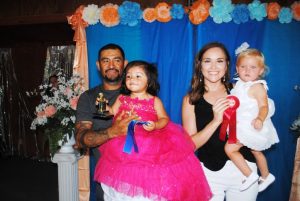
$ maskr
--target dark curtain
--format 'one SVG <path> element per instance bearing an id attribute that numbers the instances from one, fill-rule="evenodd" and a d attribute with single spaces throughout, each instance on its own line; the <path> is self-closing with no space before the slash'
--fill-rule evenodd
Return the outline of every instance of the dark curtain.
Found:
<path id="1" fill-rule="evenodd" d="M 25 93 L 22 93 L 22 88 L 16 75 L 14 64 L 12 56 L 11 49 L 0 49 L 0 105 L 1 124 L 0 141 L 0 152 L 1 156 L 13 155 L 24 156 L 30 156 L 30 151 L 28 146 L 32 138 L 26 136 L 30 133 L 28 125 L 30 124 L 32 117 L 28 109 L 28 105 L 26 101 Z"/>
<path id="2" fill-rule="evenodd" d="M 22 45 L 11 48 L 0 48 L 0 156 L 7 156 L 34 157 L 34 159 L 44 153 L 44 139 L 40 136 L 44 134 L 40 131 L 30 130 L 30 126 L 35 114 L 35 107 L 40 103 L 40 99 L 38 87 L 40 84 L 47 83 L 49 76 L 61 70 L 68 76 L 72 75 L 75 46 L 48 46 L 37 44 Z M 28 96 L 27 92 L 34 92 Z M 47 49 L 48 54 L 45 53 Z"/>

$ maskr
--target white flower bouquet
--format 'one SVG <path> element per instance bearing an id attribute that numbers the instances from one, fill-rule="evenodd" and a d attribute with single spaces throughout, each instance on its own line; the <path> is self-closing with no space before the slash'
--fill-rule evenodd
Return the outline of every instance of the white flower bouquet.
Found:
<path id="1" fill-rule="evenodd" d="M 42 128 L 49 139 L 49 146 L 50 152 L 52 156 L 60 147 L 62 145 L 66 142 L 68 137 L 71 138 L 75 128 L 75 116 L 77 104 L 80 94 L 84 91 L 83 84 L 83 79 L 78 75 L 73 75 L 68 81 L 62 73 L 58 73 L 58 86 L 59 87 L 55 88 L 47 84 L 39 86 L 40 92 L 42 99 L 40 104 L 36 108 L 35 113 L 35 117 L 31 124 L 31 129 L 35 131 L 38 126 Z M 69 136 L 64 135 L 69 133 Z M 28 92 L 27 95 L 31 95 Z"/>

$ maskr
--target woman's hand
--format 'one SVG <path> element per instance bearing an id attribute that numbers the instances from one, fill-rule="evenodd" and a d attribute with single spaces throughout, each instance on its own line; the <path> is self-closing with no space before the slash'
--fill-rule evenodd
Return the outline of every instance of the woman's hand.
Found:
<path id="1" fill-rule="evenodd" d="M 217 123 L 221 124 L 223 120 L 223 116 L 224 112 L 229 106 L 229 100 L 224 97 L 225 98 L 221 98 L 217 99 L 217 100 L 213 106 L 213 108 L 212 106 L 214 116 L 213 121 L 217 122 Z"/>

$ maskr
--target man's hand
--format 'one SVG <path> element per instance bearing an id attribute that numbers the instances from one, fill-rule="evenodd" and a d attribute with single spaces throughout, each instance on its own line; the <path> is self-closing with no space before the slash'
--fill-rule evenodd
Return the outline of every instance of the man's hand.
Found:
<path id="1" fill-rule="evenodd" d="M 126 135 L 129 123 L 133 120 L 138 120 L 139 118 L 136 114 L 135 112 L 125 113 L 123 110 L 122 112 L 116 119 L 111 127 L 107 129 L 108 133 L 108 136 L 110 139 L 118 136 L 125 135 Z"/>
<path id="2" fill-rule="evenodd" d="M 82 153 L 86 152 L 88 147 L 95 147 L 102 144 L 106 142 L 110 139 L 123 135 L 126 135 L 129 123 L 133 120 L 138 120 L 139 118 L 134 111 L 129 114 L 123 111 L 116 119 L 111 127 L 105 130 L 97 131 L 93 131 L 92 128 L 92 122 L 84 122 L 84 121 L 76 123 L 75 128 L 76 126 L 76 143 L 73 148 L 79 149 Z"/>

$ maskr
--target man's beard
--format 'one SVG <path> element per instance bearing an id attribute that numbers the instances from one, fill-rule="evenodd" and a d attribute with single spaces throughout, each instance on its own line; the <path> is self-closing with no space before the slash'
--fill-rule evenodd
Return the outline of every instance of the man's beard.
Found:
<path id="1" fill-rule="evenodd" d="M 122 77 L 120 75 L 114 78 L 109 78 L 106 76 L 103 77 L 103 80 L 108 83 L 113 84 L 118 84 L 121 80 Z"/>
<path id="2" fill-rule="evenodd" d="M 105 75 L 102 75 L 103 80 L 108 83 L 113 84 L 117 84 L 122 80 L 122 76 L 120 75 L 120 71 L 116 69 L 112 69 L 118 72 L 119 73 L 118 76 L 111 78 L 107 77 L 106 73 Z M 106 71 L 106 72 L 110 70 L 113 70 L 111 69 L 107 70 Z"/>

